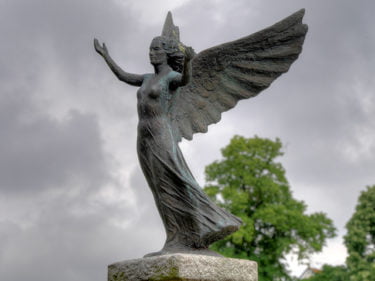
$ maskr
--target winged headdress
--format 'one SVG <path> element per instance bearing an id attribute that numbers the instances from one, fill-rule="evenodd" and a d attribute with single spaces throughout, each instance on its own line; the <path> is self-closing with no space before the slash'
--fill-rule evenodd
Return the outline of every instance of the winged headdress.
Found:
<path id="1" fill-rule="evenodd" d="M 302 50 L 302 46 L 309 27 L 301 22 L 305 11 L 302 9 L 279 22 L 265 29 L 240 39 L 207 49 L 196 55 L 192 61 L 192 78 L 189 84 L 181 88 L 173 97 L 169 111 L 169 115 L 175 140 L 180 141 L 183 137 L 191 141 L 194 133 L 206 133 L 209 125 L 218 122 L 221 118 L 221 113 L 233 108 L 239 100 L 254 97 L 269 86 L 278 77 L 289 70 L 290 66 L 298 57 Z M 170 11 L 165 22 L 162 35 L 173 38 L 179 41 L 179 29 L 173 23 Z"/>

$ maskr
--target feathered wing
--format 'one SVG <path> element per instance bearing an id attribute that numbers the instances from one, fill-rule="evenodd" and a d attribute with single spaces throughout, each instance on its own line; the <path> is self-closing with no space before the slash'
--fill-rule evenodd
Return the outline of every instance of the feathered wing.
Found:
<path id="1" fill-rule="evenodd" d="M 219 122 L 222 113 L 234 107 L 239 100 L 255 96 L 265 89 L 278 77 L 289 70 L 290 65 L 297 59 L 301 51 L 307 30 L 307 25 L 301 23 L 305 10 L 300 10 L 276 24 L 249 36 L 202 51 L 192 61 L 192 81 L 186 86 L 181 88 L 173 97 L 169 111 L 173 133 L 176 140 L 180 141 L 182 137 L 191 140 L 194 133 L 201 132 L 207 132 L 208 125 Z"/>

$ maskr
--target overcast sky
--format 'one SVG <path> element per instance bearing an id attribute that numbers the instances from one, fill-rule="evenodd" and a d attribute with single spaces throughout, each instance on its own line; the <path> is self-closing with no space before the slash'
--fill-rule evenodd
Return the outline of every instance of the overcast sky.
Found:
<path id="1" fill-rule="evenodd" d="M 106 43 L 113 58 L 126 70 L 136 73 L 152 72 L 148 59 L 148 48 L 153 37 L 159 35 L 168 10 L 172 11 L 175 23 L 180 27 L 181 40 L 198 51 L 251 34 L 276 22 L 301 8 L 306 8 L 305 22 L 309 27 L 303 51 L 288 73 L 283 75 L 259 96 L 239 103 L 233 110 L 223 114 L 221 123 L 210 126 L 207 134 L 196 135 L 193 141 L 183 141 L 181 146 L 194 175 L 204 186 L 204 167 L 220 157 L 220 151 L 235 134 L 251 137 L 281 138 L 286 156 L 279 158 L 286 170 L 294 196 L 306 202 L 309 212 L 324 212 L 335 221 L 339 236 L 329 241 L 323 253 L 312 257 L 311 264 L 319 267 L 324 263 L 339 264 L 344 262 L 346 253 L 342 243 L 346 223 L 352 214 L 360 191 L 375 183 L 375 16 L 375 2 L 342 0 L 323 1 L 289 0 L 280 1 L 242 0 L 180 0 L 138 1 L 116 0 L 0 0 L 0 281 L 48 281 L 52 277 L 54 281 L 106 281 L 107 265 L 120 260 L 138 258 L 163 246 L 165 237 L 161 221 L 139 166 L 136 154 L 136 89 L 118 81 L 94 50 L 92 41 L 94 37 Z M 291 268 L 297 276 L 304 268 L 291 263 Z"/>

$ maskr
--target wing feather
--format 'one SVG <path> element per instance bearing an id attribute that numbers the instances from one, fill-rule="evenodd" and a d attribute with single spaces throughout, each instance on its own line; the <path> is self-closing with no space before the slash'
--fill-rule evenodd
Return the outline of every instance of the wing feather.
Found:
<path id="1" fill-rule="evenodd" d="M 253 61 L 249 62 L 235 62 L 231 64 L 231 67 L 243 73 L 250 74 L 258 74 L 273 75 L 278 76 L 282 74 L 283 73 L 288 71 L 290 66 L 290 63 L 284 62 L 278 62 L 278 63 L 271 61 L 266 62 L 264 61 Z"/>
<path id="2" fill-rule="evenodd" d="M 227 90 L 231 90 L 230 87 L 229 83 L 225 83 L 227 84 L 223 84 L 223 88 L 220 89 L 218 93 L 216 99 L 217 103 L 218 103 L 217 107 L 222 107 L 220 111 L 223 112 L 232 108 L 237 104 L 238 98 L 229 91 Z M 238 94 L 237 91 L 232 91 L 232 93 Z"/>
<path id="3" fill-rule="evenodd" d="M 235 41 L 226 43 L 200 52 L 192 61 L 193 74 L 191 82 L 186 86 L 179 89 L 172 99 L 169 115 L 171 120 L 173 134 L 178 142 L 182 137 L 191 140 L 194 133 L 201 132 L 206 132 L 209 125 L 218 122 L 221 118 L 221 113 L 233 108 L 239 100 L 255 96 L 268 87 L 278 77 L 289 70 L 290 66 L 299 57 L 308 27 L 301 22 L 305 11 L 301 10 L 270 27 Z"/>

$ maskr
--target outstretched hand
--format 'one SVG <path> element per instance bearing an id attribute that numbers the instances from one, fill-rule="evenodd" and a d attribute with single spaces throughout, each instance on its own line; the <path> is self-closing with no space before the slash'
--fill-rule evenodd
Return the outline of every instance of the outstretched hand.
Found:
<path id="1" fill-rule="evenodd" d="M 108 51 L 106 46 L 104 42 L 102 45 L 101 45 L 98 40 L 98 39 L 95 38 L 94 41 L 94 45 L 95 49 L 100 55 L 104 57 L 108 55 Z"/>

